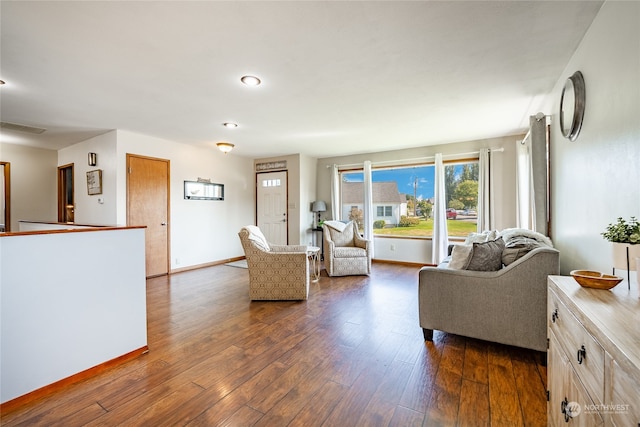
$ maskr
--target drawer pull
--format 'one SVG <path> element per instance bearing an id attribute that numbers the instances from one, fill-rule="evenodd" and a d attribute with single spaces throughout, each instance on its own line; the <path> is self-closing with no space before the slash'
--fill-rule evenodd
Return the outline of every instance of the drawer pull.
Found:
<path id="1" fill-rule="evenodd" d="M 586 360 L 586 350 L 583 344 L 580 349 L 577 352 L 577 360 L 579 364 L 582 364 L 584 360 L 585 358 Z"/>
<path id="2" fill-rule="evenodd" d="M 564 421 L 568 423 L 571 418 L 571 417 L 567 408 L 569 402 L 566 396 L 563 401 L 561 403 L 561 411 L 564 415 Z"/>
<path id="3" fill-rule="evenodd" d="M 552 314 L 552 322 L 554 323 L 557 321 L 555 320 L 559 318 L 558 312 L 558 308 L 557 310 L 556 308 Z"/>
<path id="4" fill-rule="evenodd" d="M 574 416 L 579 414 L 579 407 L 575 406 L 575 402 L 569 402 L 566 396 L 563 401 L 561 403 L 561 412 L 563 413 L 565 422 L 568 423 L 572 418 L 573 420 Z"/>

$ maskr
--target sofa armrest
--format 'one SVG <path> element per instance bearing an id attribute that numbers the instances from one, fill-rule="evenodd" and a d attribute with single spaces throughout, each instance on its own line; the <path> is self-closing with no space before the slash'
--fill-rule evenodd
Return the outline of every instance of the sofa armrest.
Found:
<path id="1" fill-rule="evenodd" d="M 369 253 L 369 248 L 370 242 L 369 240 L 362 237 L 357 233 L 354 236 L 354 246 L 362 248 L 368 251 Z"/>

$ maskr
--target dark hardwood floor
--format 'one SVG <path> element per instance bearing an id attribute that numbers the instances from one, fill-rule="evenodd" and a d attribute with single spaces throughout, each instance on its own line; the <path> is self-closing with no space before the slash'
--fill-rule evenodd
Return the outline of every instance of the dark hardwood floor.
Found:
<path id="1" fill-rule="evenodd" d="M 448 426 L 453 425 L 546 426 L 546 368 L 539 363 L 540 353 L 437 332 L 432 343 L 425 343 L 418 323 L 417 282 L 418 268 L 375 262 L 371 276 L 328 278 L 324 271 L 319 283 L 312 283 L 308 302 L 250 302 L 248 298 L 248 272 L 244 269 L 221 265 L 147 280 L 149 353 L 6 414 L 0 416 L 2 426 L 318 426 Z"/>

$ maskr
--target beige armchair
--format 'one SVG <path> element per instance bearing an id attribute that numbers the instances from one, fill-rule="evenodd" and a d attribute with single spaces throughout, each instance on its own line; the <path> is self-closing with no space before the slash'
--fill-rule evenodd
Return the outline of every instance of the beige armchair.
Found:
<path id="1" fill-rule="evenodd" d="M 371 271 L 371 255 L 370 248 L 371 242 L 361 237 L 355 222 L 350 222 L 346 224 L 336 221 L 326 221 L 323 225 L 324 254 L 325 268 L 329 276 L 362 275 L 369 275 Z"/>
<path id="2" fill-rule="evenodd" d="M 304 300 L 308 299 L 309 281 L 309 259 L 307 255 L 307 247 L 299 245 L 270 245 L 259 228 L 250 224 L 242 228 L 238 233 L 246 256 L 249 273 L 249 291 L 251 300 Z"/>

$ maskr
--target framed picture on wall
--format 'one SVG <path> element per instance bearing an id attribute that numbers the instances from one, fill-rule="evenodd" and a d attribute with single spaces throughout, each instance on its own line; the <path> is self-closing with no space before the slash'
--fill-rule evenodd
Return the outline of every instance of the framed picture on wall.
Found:
<path id="1" fill-rule="evenodd" d="M 184 198 L 190 200 L 224 200 L 224 185 L 222 184 L 198 181 L 184 181 Z"/>
<path id="2" fill-rule="evenodd" d="M 102 194 L 102 170 L 98 169 L 99 170 L 87 171 L 87 187 L 88 195 L 95 195 Z"/>

